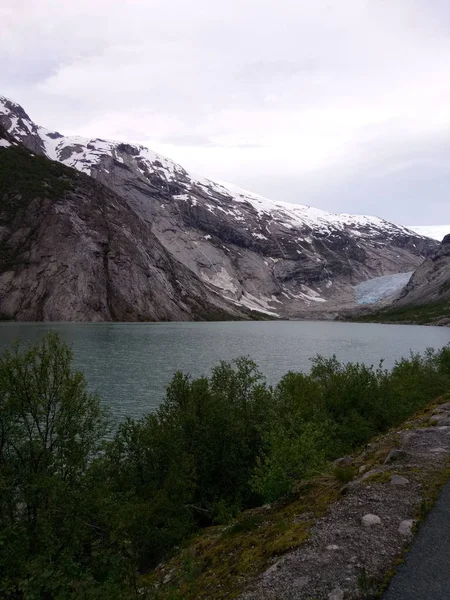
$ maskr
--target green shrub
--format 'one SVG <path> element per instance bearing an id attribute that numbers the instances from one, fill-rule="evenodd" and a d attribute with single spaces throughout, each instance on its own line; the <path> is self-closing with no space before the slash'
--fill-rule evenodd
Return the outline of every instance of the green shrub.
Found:
<path id="1" fill-rule="evenodd" d="M 314 358 L 310 374 L 287 373 L 275 388 L 268 387 L 253 361 L 245 358 L 216 366 L 208 377 L 192 378 L 177 372 L 168 388 L 165 401 L 155 413 L 137 421 L 129 419 L 120 425 L 111 441 L 105 443 L 106 421 L 98 398 L 88 392 L 83 376 L 71 370 L 71 351 L 53 334 L 37 346 L 23 351 L 17 344 L 0 359 L 0 597 L 9 600 L 113 600 L 137 596 L 136 570 L 147 571 L 202 526 L 227 523 L 241 511 L 292 493 L 297 483 L 327 469 L 330 462 L 368 442 L 370 438 L 403 421 L 434 398 L 450 389 L 450 347 L 399 360 L 392 370 L 340 363 L 337 359 Z M 262 520 L 261 515 L 238 521 L 232 527 L 252 531 Z M 344 483 L 353 475 L 353 470 L 337 469 L 334 474 Z"/>

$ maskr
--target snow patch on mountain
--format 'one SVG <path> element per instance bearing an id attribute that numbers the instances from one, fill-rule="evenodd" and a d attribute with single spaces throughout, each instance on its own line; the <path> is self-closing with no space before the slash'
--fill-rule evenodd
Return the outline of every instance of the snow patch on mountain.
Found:
<path id="1" fill-rule="evenodd" d="M 442 241 L 445 236 L 450 233 L 450 225 L 437 225 L 435 226 L 410 226 L 409 229 L 423 236 L 440 241 Z"/>
<path id="2" fill-rule="evenodd" d="M 12 113 L 11 107 L 16 110 L 21 107 L 7 99 L 0 97 L 0 113 L 10 115 L 12 122 L 9 132 L 19 139 L 35 132 L 43 142 L 46 155 L 50 158 L 90 175 L 93 169 L 98 167 L 104 157 L 108 155 L 124 165 L 124 148 L 130 149 L 133 161 L 143 178 L 154 172 L 168 182 L 182 182 L 186 192 L 174 195 L 174 199 L 191 201 L 191 193 L 199 189 L 209 196 L 219 196 L 232 201 L 226 208 L 218 202 L 206 204 L 207 208 L 212 213 L 220 211 L 239 221 L 244 221 L 249 208 L 257 213 L 259 220 L 268 217 L 284 227 L 304 232 L 304 237 L 298 239 L 308 241 L 308 232 L 313 231 L 325 236 L 333 234 L 337 230 L 347 230 L 354 238 L 378 235 L 380 230 L 409 233 L 407 228 L 395 225 L 377 217 L 361 215 L 335 214 L 306 205 L 271 200 L 226 182 L 216 182 L 200 176 L 186 173 L 185 169 L 170 159 L 143 146 L 96 138 L 85 138 L 77 136 L 65 136 L 42 127 L 37 127 L 24 112 L 21 119 Z M 254 232 L 267 239 L 266 232 Z"/>

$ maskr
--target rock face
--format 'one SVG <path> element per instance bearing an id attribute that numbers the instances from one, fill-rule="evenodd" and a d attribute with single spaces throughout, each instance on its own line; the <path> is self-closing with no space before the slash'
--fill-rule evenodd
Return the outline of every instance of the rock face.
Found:
<path id="1" fill-rule="evenodd" d="M 45 247 L 49 262 L 59 259 L 54 252 L 71 254 L 69 243 L 84 247 L 83 261 L 74 258 L 71 274 L 80 282 L 93 268 L 84 239 L 94 240 L 101 220 L 105 232 L 115 211 L 108 203 L 120 204 L 120 218 L 115 221 L 111 239 L 115 249 L 109 257 L 120 256 L 124 268 L 119 274 L 115 260 L 107 265 L 116 290 L 133 287 L 130 298 L 144 298 L 117 312 L 99 309 L 97 318 L 156 319 L 201 318 L 200 311 L 189 306 L 192 298 L 205 298 L 208 306 L 233 317 L 249 315 L 249 309 L 285 317 L 303 317 L 315 307 L 326 313 L 342 302 L 352 299 L 352 285 L 377 276 L 414 270 L 435 247 L 436 243 L 404 228 L 373 217 L 331 214 L 308 206 L 273 202 L 235 187 L 216 183 L 190 174 L 179 165 L 141 146 L 103 140 L 67 137 L 35 125 L 20 105 L 0 97 L 0 123 L 13 141 L 20 142 L 30 151 L 73 168 L 96 180 L 96 187 L 85 176 L 78 206 L 77 194 L 65 203 L 66 220 L 73 225 L 73 237 L 60 240 L 58 246 Z M 6 271 L 3 264 L 0 272 L 9 282 L 2 310 L 18 318 L 61 318 L 61 305 L 68 305 L 64 318 L 91 319 L 93 313 L 80 308 L 76 292 L 67 283 L 60 270 L 39 272 L 29 269 L 18 278 L 16 271 Z M 61 300 L 43 311 L 22 310 L 22 302 L 26 287 L 42 288 L 47 277 L 60 289 Z M 172 302 L 166 305 L 164 292 L 155 288 L 151 278 L 142 276 L 142 270 L 134 261 L 158 249 L 160 258 L 155 271 L 161 280 L 170 281 Z M 76 214 L 83 210 L 84 223 L 88 223 L 89 235 L 82 228 L 75 234 Z M 178 272 L 185 276 L 185 297 L 176 292 Z M 100 189 L 104 199 L 102 220 L 95 199 Z M 0 160 L 10 149 L 2 147 Z M 53 238 L 53 230 L 48 229 L 48 239 Z M 44 252 L 35 244 L 33 252 Z M 161 307 L 157 310 L 149 309 L 156 303 Z M 57 227 L 54 219 L 48 227 Z M 92 221 L 89 214 L 92 201 Z"/>
<path id="2" fill-rule="evenodd" d="M 21 320 L 69 320 L 92 321 L 119 320 L 172 320 L 238 318 L 248 318 L 249 312 L 223 299 L 182 264 L 176 261 L 153 234 L 149 225 L 135 214 L 121 197 L 89 177 L 40 156 L 33 155 L 4 134 L 0 130 L 0 251 L 0 315 Z"/>
<path id="3" fill-rule="evenodd" d="M 415 271 L 396 304 L 402 305 L 407 304 L 420 304 L 437 301 L 450 299 L 450 233 L 444 237 L 440 245 Z"/>

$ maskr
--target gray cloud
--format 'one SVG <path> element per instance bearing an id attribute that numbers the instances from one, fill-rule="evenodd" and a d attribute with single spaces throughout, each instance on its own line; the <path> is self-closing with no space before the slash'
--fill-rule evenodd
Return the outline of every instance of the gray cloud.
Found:
<path id="1" fill-rule="evenodd" d="M 330 210 L 371 213 L 403 223 L 429 224 L 450 221 L 449 183 L 450 143 L 450 81 L 447 74 L 450 61 L 450 5 L 444 0 L 397 0 L 393 2 L 318 0 L 310 4 L 291 0 L 230 0 L 225 3 L 197 0 L 187 3 L 182 0 L 117 1 L 3 0 L 0 7 L 0 92 L 21 103 L 36 121 L 64 132 L 141 142 L 167 154 L 188 168 L 214 178 L 231 181 L 275 199 L 307 203 Z"/>

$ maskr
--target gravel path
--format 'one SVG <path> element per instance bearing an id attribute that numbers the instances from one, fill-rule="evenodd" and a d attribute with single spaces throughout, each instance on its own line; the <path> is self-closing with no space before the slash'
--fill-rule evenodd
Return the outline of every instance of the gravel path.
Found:
<path id="1" fill-rule="evenodd" d="M 346 488 L 341 500 L 332 506 L 328 514 L 316 521 L 305 544 L 275 562 L 240 596 L 240 600 L 343 600 L 372 598 L 404 549 L 411 541 L 418 506 L 426 499 L 426 484 L 445 471 L 450 455 L 450 402 L 411 424 L 411 428 L 390 433 L 371 445 L 358 457 L 348 458 L 360 473 Z M 420 531 L 405 567 L 399 570 L 385 596 L 386 600 L 450 600 L 450 482 Z"/>
<path id="2" fill-rule="evenodd" d="M 385 600 L 450 600 L 450 481 L 442 491 L 435 505 L 420 529 L 406 558 L 406 562 L 400 567 L 384 597 Z"/>

